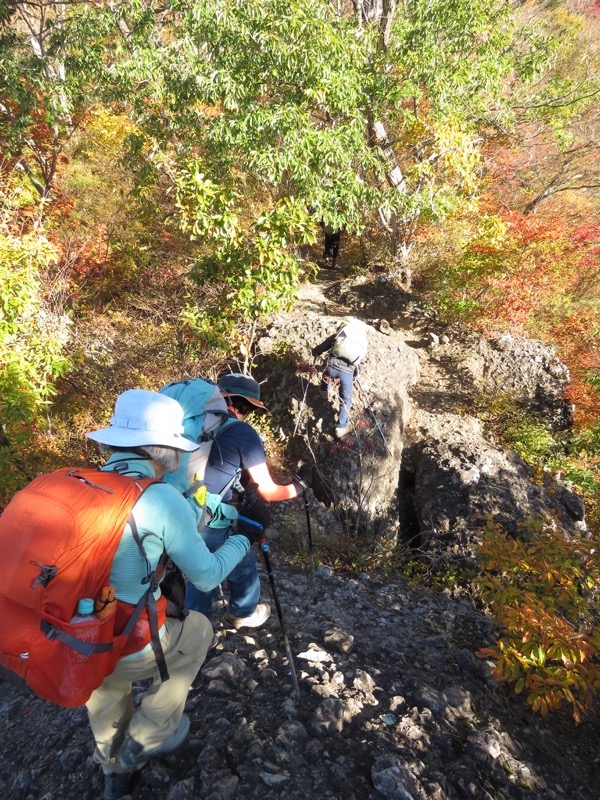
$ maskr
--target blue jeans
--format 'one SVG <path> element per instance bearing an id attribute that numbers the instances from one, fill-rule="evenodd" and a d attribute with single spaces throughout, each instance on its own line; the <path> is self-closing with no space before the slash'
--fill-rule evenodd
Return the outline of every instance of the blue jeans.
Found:
<path id="1" fill-rule="evenodd" d="M 328 364 L 325 369 L 321 387 L 323 389 L 327 389 L 328 382 L 325 378 L 326 375 L 333 379 L 339 378 L 340 384 L 339 393 L 340 401 L 340 407 L 339 416 L 337 424 L 337 428 L 345 428 L 349 420 L 349 412 L 351 407 L 353 392 L 353 372 L 345 371 L 336 368 Z"/>
<path id="2" fill-rule="evenodd" d="M 260 581 L 257 570 L 256 557 L 253 551 L 249 551 L 242 560 L 226 578 L 230 592 L 229 607 L 230 613 L 236 617 L 246 617 L 254 613 L 260 597 Z M 186 607 L 192 610 L 198 611 L 210 618 L 214 591 L 204 592 L 199 590 L 192 584 L 188 582 L 186 593 Z M 211 553 L 217 551 L 233 531 L 230 527 L 222 530 L 206 528 L 200 533 Z"/>

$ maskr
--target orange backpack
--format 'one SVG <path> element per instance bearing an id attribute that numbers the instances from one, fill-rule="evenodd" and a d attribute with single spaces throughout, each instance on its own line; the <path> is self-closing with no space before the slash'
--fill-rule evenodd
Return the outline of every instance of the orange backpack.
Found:
<path id="1" fill-rule="evenodd" d="M 127 477 L 117 473 L 86 468 L 65 468 L 36 478 L 14 496 L 0 519 L 0 664 L 20 676 L 37 695 L 66 707 L 80 706 L 113 670 L 119 657 L 142 647 L 151 640 L 164 679 L 168 678 L 158 638 L 158 627 L 164 620 L 164 598 L 155 601 L 154 592 L 162 575 L 163 558 L 155 571 L 147 576 L 148 589 L 135 607 L 117 603 L 118 612 L 82 625 L 71 625 L 80 598 L 97 598 L 110 581 L 111 566 L 127 521 L 144 558 L 144 552 L 131 511 L 142 493 L 154 480 Z"/>

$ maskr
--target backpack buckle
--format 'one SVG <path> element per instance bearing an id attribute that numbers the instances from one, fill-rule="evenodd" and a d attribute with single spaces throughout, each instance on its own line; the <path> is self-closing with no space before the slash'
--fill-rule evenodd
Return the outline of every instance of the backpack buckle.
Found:
<path id="1" fill-rule="evenodd" d="M 43 619 L 40 623 L 40 628 L 47 638 L 52 641 L 59 638 L 61 631 L 57 628 Z"/>

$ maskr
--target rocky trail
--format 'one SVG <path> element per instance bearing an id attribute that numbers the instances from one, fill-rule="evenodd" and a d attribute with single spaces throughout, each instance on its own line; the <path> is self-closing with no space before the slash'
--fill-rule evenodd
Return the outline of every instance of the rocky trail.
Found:
<path id="1" fill-rule="evenodd" d="M 524 701 L 491 679 L 491 665 L 476 656 L 477 650 L 494 639 L 494 623 L 465 596 L 429 592 L 395 574 L 344 574 L 319 563 L 319 542 L 336 535 L 337 523 L 324 502 L 312 501 L 310 509 L 314 527 L 317 568 L 313 571 L 306 553 L 306 522 L 302 503 L 279 504 L 274 513 L 283 537 L 271 545 L 274 577 L 301 691 L 295 694 L 276 610 L 262 629 L 244 634 L 223 627 L 217 607 L 213 621 L 218 640 L 191 690 L 186 709 L 191 719 L 191 737 L 179 752 L 146 765 L 133 792 L 134 800 L 238 800 L 285 798 L 293 800 L 597 800 L 600 775 L 597 713 L 575 726 L 565 711 L 543 720 L 532 715 Z M 542 488 L 532 497 L 524 466 L 489 440 L 476 418 L 464 413 L 485 376 L 471 366 L 480 357 L 500 365 L 503 352 L 513 374 L 516 370 L 512 341 L 490 355 L 474 338 L 460 341 L 435 328 L 426 314 L 408 297 L 395 297 L 382 282 L 347 281 L 337 273 L 322 273 L 319 281 L 304 288 L 299 305 L 277 324 L 300 356 L 308 325 L 315 338 L 317 317 L 337 318 L 348 312 L 390 322 L 392 333 L 376 340 L 380 349 L 364 379 L 374 406 L 387 426 L 386 407 L 382 400 L 392 351 L 402 353 L 402 369 L 411 375 L 410 402 L 402 419 L 404 445 L 397 468 L 404 476 L 400 484 L 413 497 L 411 513 L 422 540 L 459 542 L 468 558 L 476 521 L 473 505 L 481 512 L 491 503 L 499 515 L 516 515 L 515 503 L 547 503 Z M 92 760 L 93 745 L 84 709 L 64 710 L 18 693 L 9 683 L 0 682 L 1 739 L 0 789 L 7 800 L 93 800 L 102 796 L 102 777 Z M 311 388 L 302 435 L 326 466 L 334 447 L 326 437 L 331 424 L 328 408 L 316 406 Z M 293 371 L 288 376 L 295 396 L 282 423 L 291 434 L 300 409 L 303 386 Z M 584 526 L 576 504 L 566 493 L 561 511 L 575 528 Z M 270 587 L 263 569 L 263 597 L 269 601 Z M 381 446 L 373 444 L 373 456 L 381 460 Z M 494 367 L 492 378 L 504 382 Z M 500 469 L 506 481 L 496 480 Z"/>

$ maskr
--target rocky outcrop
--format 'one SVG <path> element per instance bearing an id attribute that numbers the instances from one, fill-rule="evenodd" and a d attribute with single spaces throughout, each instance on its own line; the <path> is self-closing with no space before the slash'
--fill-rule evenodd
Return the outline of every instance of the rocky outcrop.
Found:
<path id="1" fill-rule="evenodd" d="M 315 468 L 314 494 L 322 504 L 313 508 L 323 531 L 333 534 L 360 532 L 379 542 L 395 542 L 399 524 L 403 538 L 421 546 L 445 547 L 475 557 L 479 532 L 492 522 L 514 535 L 525 520 L 575 537 L 587 532 L 583 501 L 551 472 L 536 472 L 514 453 L 499 445 L 469 408 L 501 396 L 539 416 L 557 430 L 570 424 L 571 407 L 563 394 L 569 375 L 551 348 L 542 343 L 507 334 L 486 338 L 472 332 L 437 328 L 425 312 L 417 310 L 416 300 L 401 295 L 394 313 L 389 293 L 378 305 L 369 294 L 361 305 L 368 314 L 387 313 L 392 322 L 369 329 L 370 353 L 360 375 L 361 390 L 356 386 L 351 433 L 340 443 L 332 438 L 336 409 L 319 395 L 319 370 L 310 374 L 311 348 L 335 330 L 346 310 L 328 303 L 323 312 L 305 303 L 305 315 L 292 314 L 279 318 L 260 341 L 261 364 L 272 411 L 292 458 L 305 459 Z M 366 288 L 359 278 L 340 295 L 353 298 Z M 419 335 L 405 323 L 408 314 L 415 317 Z M 385 440 L 374 423 L 369 404 L 374 411 Z"/>
<path id="2" fill-rule="evenodd" d="M 564 430 L 572 425 L 572 406 L 565 398 L 564 393 L 570 381 L 568 368 L 558 359 L 554 348 L 539 341 L 525 338 L 509 333 L 486 337 L 462 330 L 445 348 L 446 356 L 453 361 L 457 376 L 467 385 L 471 384 L 473 394 L 504 395 L 531 411 L 538 414 L 555 430 Z"/>
<path id="3" fill-rule="evenodd" d="M 401 484 L 401 517 L 408 521 L 407 538 L 422 545 L 476 557 L 480 530 L 490 524 L 496 524 L 512 535 L 517 534 L 523 524 L 529 524 L 532 530 L 558 530 L 568 537 L 587 534 L 584 503 L 558 475 L 546 470 L 534 469 L 515 453 L 499 443 L 492 432 L 470 411 L 476 406 L 491 408 L 496 401 L 525 409 L 556 430 L 570 425 L 572 409 L 564 393 L 569 371 L 556 357 L 553 349 L 539 342 L 506 334 L 489 340 L 472 332 L 455 331 L 436 337 L 437 341 L 419 350 L 423 359 L 422 379 L 413 390 L 413 414 L 407 433 Z"/>
<path id="4" fill-rule="evenodd" d="M 315 473 L 314 492 L 333 514 L 332 529 L 360 533 L 375 539 L 395 539 L 398 526 L 397 497 L 405 431 L 410 415 L 409 389 L 416 382 L 419 372 L 418 356 L 390 329 L 383 333 L 371 326 L 368 331 L 369 351 L 354 387 L 350 430 L 342 441 L 335 441 L 333 434 L 339 403 L 336 391 L 330 403 L 319 391 L 321 368 L 311 370 L 311 349 L 337 330 L 342 314 L 338 316 L 309 312 L 299 320 L 297 316 L 281 317 L 259 342 L 261 374 L 268 378 L 266 389 L 271 412 L 288 439 L 288 451 L 292 457 L 306 460 L 313 466 Z M 285 354 L 281 354 L 281 341 L 286 343 Z"/>

